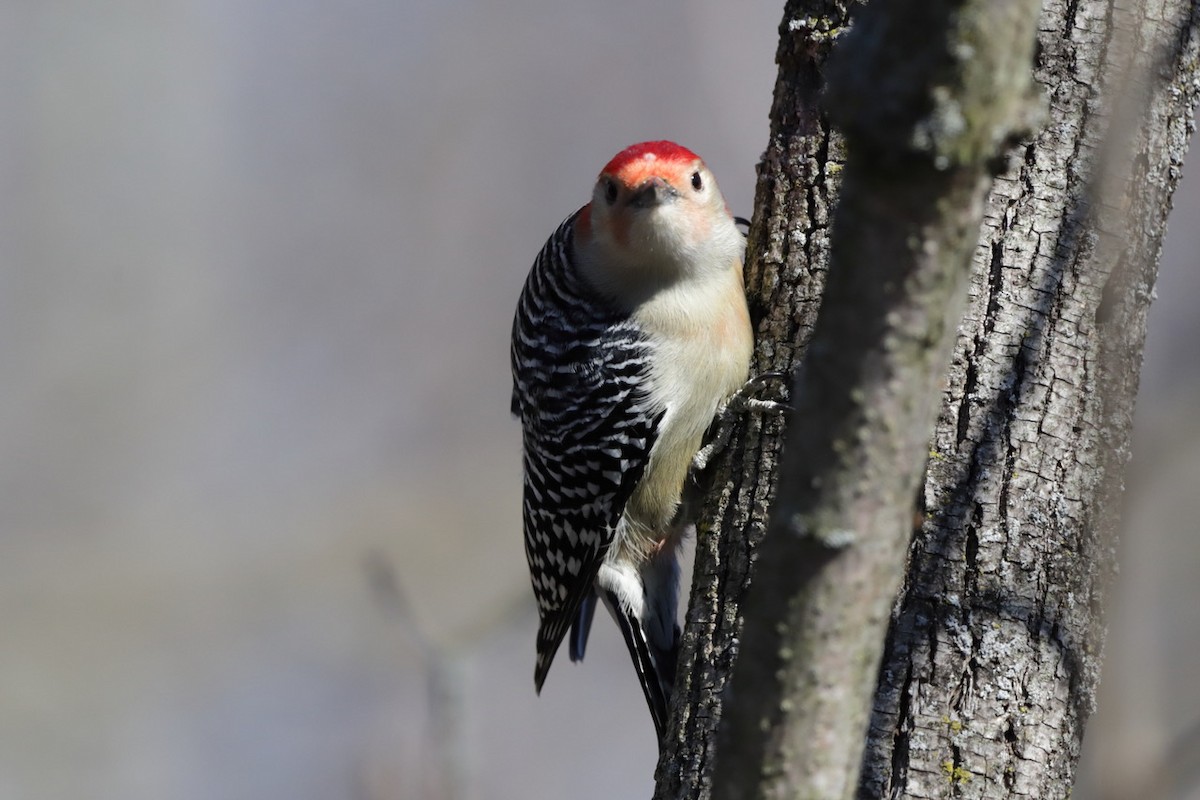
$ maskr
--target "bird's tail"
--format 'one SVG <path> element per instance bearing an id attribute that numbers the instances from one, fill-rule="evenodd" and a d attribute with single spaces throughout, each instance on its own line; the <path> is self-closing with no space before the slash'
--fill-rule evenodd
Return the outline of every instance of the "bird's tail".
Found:
<path id="1" fill-rule="evenodd" d="M 666 648 L 656 646 L 647 636 L 641 620 L 629 610 L 624 608 L 612 591 L 605 591 L 605 601 L 621 631 L 629 651 L 655 727 L 659 742 L 664 741 L 669 703 L 672 691 L 678 652 L 679 630 L 675 627 L 671 645 Z"/>
<path id="2" fill-rule="evenodd" d="M 573 622 L 570 633 L 570 658 L 572 662 L 578 662 L 583 660 L 594 614 L 596 603 L 598 599 L 594 593 L 590 593 L 585 597 Z"/>

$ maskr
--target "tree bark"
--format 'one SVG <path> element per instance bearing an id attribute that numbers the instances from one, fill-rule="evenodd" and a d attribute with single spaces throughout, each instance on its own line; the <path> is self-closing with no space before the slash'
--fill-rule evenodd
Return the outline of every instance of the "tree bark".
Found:
<path id="1" fill-rule="evenodd" d="M 859 797 L 1068 797 L 1084 731 L 1094 703 L 1103 641 L 1102 600 L 1112 569 L 1120 500 L 1148 310 L 1165 224 L 1193 124 L 1198 74 L 1198 10 L 1190 3 L 1045 3 L 1037 77 L 1049 94 L 1049 123 L 994 191 L 977 257 L 972 303 L 962 326 L 934 438 L 924 495 L 926 519 L 911 548 L 909 569 L 882 664 Z"/>
<path id="2" fill-rule="evenodd" d="M 1191 129 L 1197 89 L 1197 10 L 1182 0 L 1115 3 L 1047 0 L 1041 15 L 1036 76 L 1048 96 L 1048 123 L 999 179 L 990 195 L 975 256 L 968 306 L 946 379 L 922 495 L 926 513 L 910 547 L 908 569 L 886 641 L 859 784 L 859 797 L 1064 797 L 1069 794 L 1083 730 L 1093 701 L 1102 635 L 1099 611 L 1111 553 L 1147 310 L 1166 217 Z M 781 28 L 780 73 L 750 239 L 747 273 L 752 306 L 760 311 L 755 370 L 793 369 L 810 334 L 824 287 L 829 216 L 843 159 L 841 144 L 815 106 L 831 39 L 848 24 L 847 2 L 789 2 Z M 750 418 L 731 444 L 700 526 L 695 576 L 673 706 L 673 729 L 660 760 L 656 798 L 708 797 L 726 684 L 739 647 L 741 607 L 775 491 L 782 437 L 781 420 Z M 1122 180 L 1102 181 L 1099 155 L 1107 139 L 1111 163 L 1130 166 Z M 1132 98 L 1130 114 L 1121 114 L 1117 98 Z"/>
<path id="3" fill-rule="evenodd" d="M 964 304 L 967 279 L 994 162 L 1025 131 L 1035 102 L 1030 87 L 1037 0 L 898 0 L 866 7 L 830 59 L 828 105 L 848 143 L 848 157 L 834 224 L 827 290 L 793 393 L 795 412 L 786 441 L 778 496 L 745 607 L 746 625 L 720 732 L 713 795 L 718 798 L 852 798 L 890 609 L 899 588 L 913 518 L 914 498 L 927 456 L 937 397 Z M 923 38 L 926 46 L 914 52 L 911 42 Z"/>
<path id="4" fill-rule="evenodd" d="M 823 84 L 822 67 L 838 33 L 847 29 L 852 0 L 788 1 L 780 28 L 779 71 L 770 118 L 770 139 L 759 169 L 754 218 L 749 232 L 746 268 L 747 296 L 756 325 L 756 347 L 751 372 L 793 372 L 812 332 L 825 283 L 831 213 L 844 159 L 842 142 L 817 108 Z M 768 510 L 773 500 L 785 420 L 777 415 L 750 415 L 732 437 L 722 457 L 713 465 L 716 489 L 707 497 L 698 529 L 692 589 L 683 632 L 668 734 L 658 761 L 655 799 L 705 798 L 710 795 L 717 726 L 721 718 L 724 689 L 731 674 L 741 628 L 740 604 L 749 585 L 752 560 L 766 529 Z"/>

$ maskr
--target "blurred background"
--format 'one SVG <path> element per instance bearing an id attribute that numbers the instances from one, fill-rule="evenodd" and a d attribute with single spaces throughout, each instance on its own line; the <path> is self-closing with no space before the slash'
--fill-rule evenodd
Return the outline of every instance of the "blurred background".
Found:
<path id="1" fill-rule="evenodd" d="M 584 665 L 557 664 L 539 700 L 532 693 L 534 614 L 519 532 L 519 429 L 509 416 L 508 331 L 516 296 L 532 258 L 562 217 L 587 200 L 596 171 L 632 141 L 672 137 L 706 156 L 736 213 L 751 214 L 755 163 L 765 144 L 781 3 L 556 4 L 546 0 L 409 2 L 290 0 L 14 0 L 0 10 L 0 546 L 0 798 L 428 799 L 649 797 L 655 756 L 653 730 L 615 627 L 600 620 Z M 1200 449 L 1200 159 L 1194 159 L 1177 200 L 1147 346 L 1122 596 L 1109 649 L 1112 655 L 1089 774 L 1111 789 L 1114 776 L 1151 772 L 1200 712 L 1200 604 L 1197 600 Z"/>

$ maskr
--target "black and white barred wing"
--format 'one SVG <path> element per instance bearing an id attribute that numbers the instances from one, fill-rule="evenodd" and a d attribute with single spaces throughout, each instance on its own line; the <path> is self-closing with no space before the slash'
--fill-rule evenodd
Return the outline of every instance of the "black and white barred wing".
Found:
<path id="1" fill-rule="evenodd" d="M 519 301 L 513 332 L 513 412 L 521 418 L 524 432 L 524 479 L 523 518 L 526 552 L 541 621 L 535 681 L 539 690 L 561 641 L 593 591 L 593 583 L 627 500 L 644 471 L 660 416 L 650 408 L 644 393 L 648 347 L 635 325 L 588 294 L 589 289 L 580 282 L 570 262 L 573 217 L 563 223 L 538 256 Z"/>

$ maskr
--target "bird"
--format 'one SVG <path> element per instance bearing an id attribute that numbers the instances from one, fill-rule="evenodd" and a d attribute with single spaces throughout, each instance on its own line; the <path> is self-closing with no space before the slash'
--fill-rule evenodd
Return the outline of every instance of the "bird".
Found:
<path id="1" fill-rule="evenodd" d="M 694 500 L 685 489 L 691 465 L 713 420 L 746 383 L 754 341 L 743 283 L 744 240 L 709 168 L 694 152 L 672 141 L 639 142 L 620 151 L 600 171 L 589 201 L 559 224 L 537 256 L 521 291 L 511 331 L 512 413 L 522 422 L 524 545 L 539 616 L 534 684 L 539 695 L 555 655 L 568 632 L 571 661 L 583 659 L 596 605 L 602 602 L 618 625 L 628 649 L 660 742 L 664 739 L 678 650 L 679 547 L 694 519 Z"/>

